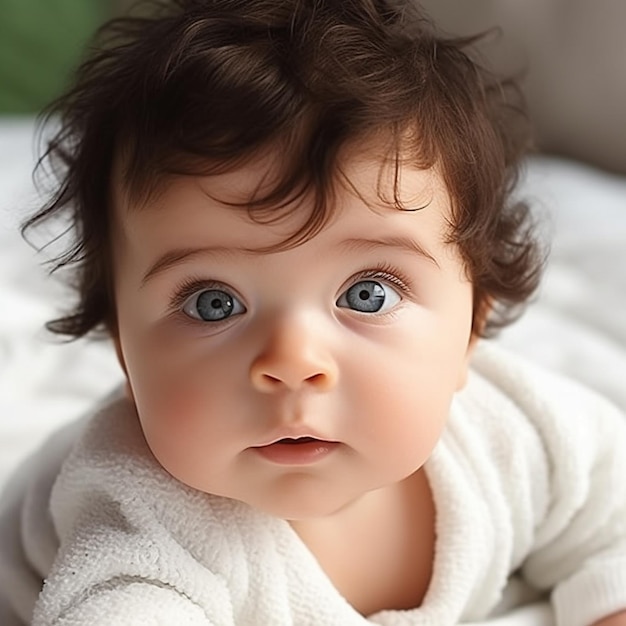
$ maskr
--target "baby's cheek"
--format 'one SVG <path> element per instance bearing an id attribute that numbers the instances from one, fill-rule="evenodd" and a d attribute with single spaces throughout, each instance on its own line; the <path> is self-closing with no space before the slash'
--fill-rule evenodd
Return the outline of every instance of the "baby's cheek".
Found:
<path id="1" fill-rule="evenodd" d="M 395 449 L 399 462 L 404 453 L 407 461 L 420 457 L 422 462 L 429 456 L 440 435 L 447 417 L 452 396 L 453 382 L 443 371 L 432 372 L 427 364 L 422 367 L 415 367 L 415 361 L 409 361 L 402 367 L 388 369 L 386 375 L 380 377 L 379 384 L 371 386 L 364 390 L 365 398 L 365 406 L 369 406 L 373 415 L 372 431 L 376 433 L 376 438 Z M 386 415 L 389 419 L 379 420 L 374 416 Z M 379 393 L 382 388 L 386 393 Z"/>
<path id="2" fill-rule="evenodd" d="M 138 403 L 138 410 L 141 424 L 148 444 L 156 458 L 170 473 L 179 478 L 179 467 L 185 463 L 185 455 L 189 454 L 194 443 L 202 438 L 202 401 L 194 387 L 186 385 L 167 386 L 163 385 L 150 396 L 145 403 Z"/>
<path id="3" fill-rule="evenodd" d="M 192 383 L 188 382 L 163 384 L 154 396 L 151 402 L 153 409 L 158 415 L 158 419 L 166 425 L 175 425 L 179 431 L 195 424 L 201 417 L 205 400 L 203 391 Z"/>

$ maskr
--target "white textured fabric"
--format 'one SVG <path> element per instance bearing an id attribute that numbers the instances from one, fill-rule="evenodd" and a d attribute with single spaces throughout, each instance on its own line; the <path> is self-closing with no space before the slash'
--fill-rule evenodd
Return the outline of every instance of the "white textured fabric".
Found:
<path id="1" fill-rule="evenodd" d="M 288 523 L 258 513 L 241 503 L 196 492 L 178 483 L 156 464 L 144 441 L 132 405 L 119 396 L 93 417 L 66 428 L 35 458 L 40 467 L 28 471 L 29 485 L 14 489 L 13 516 L 5 514 L 1 523 L 19 525 L 15 532 L 23 549 L 2 554 L 2 571 L 19 564 L 26 575 L 19 584 L 15 576 L 0 578 L 0 588 L 21 605 L 16 609 L 27 622 L 37 575 L 48 577 L 35 611 L 34 626 L 113 625 L 346 626 L 372 624 L 388 626 L 449 626 L 457 624 L 521 624 L 583 626 L 626 605 L 626 421 L 616 408 L 583 388 L 510 356 L 494 345 L 480 345 L 467 388 L 454 400 L 448 428 L 426 467 L 437 507 L 437 543 L 433 579 L 422 607 L 411 611 L 386 611 L 364 619 L 343 600 Z M 554 612 L 543 607 L 515 608 L 531 588 L 552 593 Z M 73 439 L 77 440 L 49 494 L 55 471 Z M 55 541 L 61 544 L 55 558 Z"/>

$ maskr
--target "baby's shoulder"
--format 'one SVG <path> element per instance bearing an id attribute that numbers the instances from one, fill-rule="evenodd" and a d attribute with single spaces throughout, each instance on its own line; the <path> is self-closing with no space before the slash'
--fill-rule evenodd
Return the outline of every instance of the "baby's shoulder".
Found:
<path id="1" fill-rule="evenodd" d="M 626 428 L 626 417 L 620 408 L 603 396 L 579 382 L 544 367 L 489 341 L 482 341 L 477 347 L 472 363 L 467 386 L 459 395 L 460 404 L 490 420 L 495 409 L 505 418 L 520 417 L 529 422 L 547 437 L 552 429 L 560 436 L 593 426 L 595 431 L 606 427 L 610 430 Z"/>
<path id="2" fill-rule="evenodd" d="M 607 399 L 578 382 L 546 369 L 495 344 L 483 342 L 476 350 L 466 388 L 455 397 L 450 423 L 451 439 L 462 442 L 468 454 L 484 463 L 497 467 L 502 474 L 518 473 L 537 483 L 538 477 L 543 476 L 551 493 L 577 481 L 588 481 L 589 475 L 600 472 L 600 467 L 610 464 L 615 475 L 626 470 L 626 417 L 620 409 Z"/>

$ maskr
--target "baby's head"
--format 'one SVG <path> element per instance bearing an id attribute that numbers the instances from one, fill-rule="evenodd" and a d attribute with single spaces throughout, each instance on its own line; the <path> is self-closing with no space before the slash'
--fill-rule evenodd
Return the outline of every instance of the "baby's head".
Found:
<path id="1" fill-rule="evenodd" d="M 453 393 L 463 385 L 473 339 L 508 321 L 536 288 L 540 263 L 525 207 L 510 201 L 518 161 L 527 144 L 513 86 L 496 82 L 463 52 L 469 41 L 441 39 L 410 4 L 370 0 L 245 0 L 179 0 L 156 8 L 149 18 L 117 21 L 102 32 L 104 47 L 81 67 L 75 86 L 52 110 L 62 121 L 47 155 L 61 168 L 57 195 L 29 224 L 67 213 L 75 224 L 76 244 L 59 263 L 75 265 L 79 301 L 73 313 L 51 324 L 53 330 L 77 337 L 99 328 L 106 329 L 115 342 L 148 443 L 162 465 L 183 482 L 205 491 L 236 498 L 288 519 L 332 512 L 358 495 L 405 478 L 422 465 L 440 436 Z"/>
<path id="2" fill-rule="evenodd" d="M 289 239 L 290 245 L 316 234 L 336 208 L 330 197 L 332 185 L 340 175 L 339 154 L 351 144 L 377 138 L 380 155 L 392 168 L 405 163 L 424 169 L 434 168 L 445 185 L 451 201 L 449 240 L 459 247 L 474 289 L 475 331 L 485 332 L 508 321 L 537 285 L 537 265 L 524 208 L 509 201 L 519 159 L 527 147 L 524 122 L 514 85 L 498 82 L 472 62 L 464 51 L 471 41 L 440 39 L 411 3 L 368 0 L 325 1 L 221 0 L 214 2 L 183 0 L 156 5 L 152 19 L 114 22 L 100 34 L 102 48 L 81 66 L 74 88 L 50 109 L 52 119 L 60 117 L 63 125 L 45 155 L 58 166 L 59 184 L 53 199 L 30 223 L 65 213 L 71 215 L 78 238 L 61 262 L 75 264 L 79 300 L 72 314 L 51 324 L 52 329 L 76 338 L 99 328 L 115 329 L 116 319 L 112 287 L 111 232 L 112 188 L 121 187 L 141 206 L 177 175 L 231 170 L 273 147 L 280 158 L 280 179 L 274 188 L 251 209 L 268 218 L 274 209 L 307 192 L 315 194 L 315 210 L 306 215 L 304 227 Z"/>

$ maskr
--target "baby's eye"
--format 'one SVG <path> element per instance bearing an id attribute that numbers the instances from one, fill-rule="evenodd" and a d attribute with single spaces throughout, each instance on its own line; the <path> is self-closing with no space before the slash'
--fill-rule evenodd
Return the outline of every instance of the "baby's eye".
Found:
<path id="1" fill-rule="evenodd" d="M 393 307 L 401 301 L 401 297 L 396 290 L 385 284 L 377 281 L 369 280 L 361 280 L 352 286 L 342 294 L 337 301 L 337 306 L 345 308 L 349 308 L 359 312 L 368 313 L 374 313 L 383 312 Z"/>
<path id="2" fill-rule="evenodd" d="M 216 322 L 224 320 L 234 315 L 238 315 L 244 313 L 246 309 L 237 298 L 225 290 L 217 289 L 205 289 L 194 294 L 186 300 L 182 308 L 184 313 L 197 320 L 208 322 Z"/>

